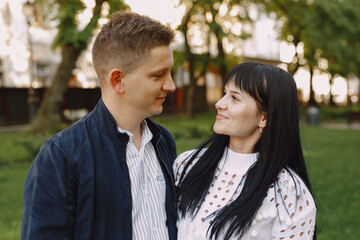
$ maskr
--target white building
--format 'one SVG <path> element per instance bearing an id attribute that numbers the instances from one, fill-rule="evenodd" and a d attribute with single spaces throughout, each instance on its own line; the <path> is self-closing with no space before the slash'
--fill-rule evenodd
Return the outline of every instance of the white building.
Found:
<path id="1" fill-rule="evenodd" d="M 57 33 L 57 29 L 44 29 L 36 22 L 36 15 L 27 20 L 24 15 L 24 5 L 27 0 L 0 0 L 0 87 L 15 88 L 28 88 L 32 85 L 33 88 L 40 88 L 49 86 L 54 75 L 61 60 L 61 51 L 52 49 L 52 43 Z M 77 64 L 79 68 L 73 71 L 76 81 L 71 81 L 72 87 L 83 87 L 85 88 L 98 86 L 96 76 L 92 66 L 90 53 L 87 51 L 81 55 Z"/>

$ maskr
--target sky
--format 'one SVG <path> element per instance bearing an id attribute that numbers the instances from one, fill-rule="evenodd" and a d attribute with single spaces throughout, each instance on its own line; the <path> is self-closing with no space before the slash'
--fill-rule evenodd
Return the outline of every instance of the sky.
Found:
<path id="1" fill-rule="evenodd" d="M 165 24 L 170 24 L 174 28 L 181 24 L 181 19 L 185 11 L 184 6 L 179 6 L 179 0 L 125 0 L 126 3 L 131 7 L 132 11 L 136 12 L 143 15 L 146 15 L 152 18 L 156 19 Z"/>

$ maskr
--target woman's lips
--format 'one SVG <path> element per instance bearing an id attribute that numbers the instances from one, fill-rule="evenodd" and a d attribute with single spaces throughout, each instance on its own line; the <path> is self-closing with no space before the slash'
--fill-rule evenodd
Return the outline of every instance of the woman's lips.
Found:
<path id="1" fill-rule="evenodd" d="M 223 115 L 218 113 L 218 115 L 216 117 L 217 120 L 220 120 L 229 119 Z"/>

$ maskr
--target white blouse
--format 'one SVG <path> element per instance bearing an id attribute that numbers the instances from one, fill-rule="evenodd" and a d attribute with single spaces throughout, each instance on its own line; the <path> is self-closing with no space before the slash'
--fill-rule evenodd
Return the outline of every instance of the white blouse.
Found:
<path id="1" fill-rule="evenodd" d="M 249 230 L 241 240 L 252 239 L 259 239 L 263 240 L 272 239 L 312 239 L 315 227 L 316 209 L 313 198 L 302 180 L 293 172 L 291 172 L 294 177 L 295 182 L 288 171 L 282 170 L 278 178 L 278 183 L 275 192 L 272 184 Z M 234 152 L 227 148 L 221 160 L 218 165 L 213 182 L 210 187 L 205 198 L 202 203 L 197 214 L 194 218 L 188 215 L 183 218 L 179 219 L 177 223 L 179 240 L 202 240 L 209 239 L 209 234 L 208 230 L 212 221 L 219 210 L 236 199 L 239 195 L 242 189 L 244 181 L 244 176 L 251 165 L 255 163 L 258 157 L 258 153 L 250 154 L 243 154 Z M 196 151 L 192 150 L 180 154 L 176 160 L 173 167 L 176 178 L 175 184 L 179 185 L 179 178 L 188 157 Z M 187 173 L 198 159 L 198 157 L 187 170 Z"/>

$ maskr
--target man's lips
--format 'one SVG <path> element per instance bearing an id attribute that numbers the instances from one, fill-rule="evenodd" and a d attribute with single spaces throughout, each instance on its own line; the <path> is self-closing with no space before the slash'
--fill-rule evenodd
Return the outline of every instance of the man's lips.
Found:
<path id="1" fill-rule="evenodd" d="M 166 98 L 166 96 L 162 96 L 164 97 L 158 97 L 155 99 L 161 100 L 165 100 Z"/>
<path id="2" fill-rule="evenodd" d="M 216 117 L 217 121 L 218 120 L 229 119 L 223 115 L 219 113 L 218 114 Z"/>

